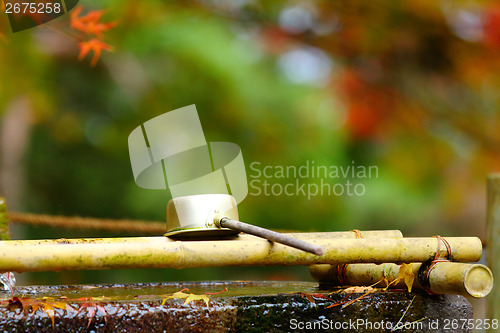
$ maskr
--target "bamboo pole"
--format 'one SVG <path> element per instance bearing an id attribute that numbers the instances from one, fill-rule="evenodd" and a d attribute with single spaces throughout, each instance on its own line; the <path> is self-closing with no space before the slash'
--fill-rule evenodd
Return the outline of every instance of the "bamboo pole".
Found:
<path id="1" fill-rule="evenodd" d="M 498 173 L 489 175 L 487 182 L 487 235 L 488 239 L 487 244 L 487 255 L 488 265 L 491 269 L 494 276 L 500 276 L 500 205 L 500 173 Z M 500 318 L 500 291 L 496 287 L 487 299 L 487 318 Z"/>
<path id="2" fill-rule="evenodd" d="M 9 234 L 9 227 L 8 222 L 9 222 L 7 214 L 7 208 L 5 199 L 2 197 L 0 197 L 0 240 L 8 240 L 10 239 Z"/>
<path id="3" fill-rule="evenodd" d="M 232 240 L 200 241 L 175 241 L 165 237 L 144 237 L 97 239 L 76 239 L 5 241 L 0 241 L 0 271 L 40 271 L 83 270 L 129 268 L 178 268 L 228 266 L 333 264 L 350 263 L 380 263 L 393 262 L 398 263 L 423 262 L 434 258 L 439 247 L 439 255 L 443 257 L 447 255 L 447 251 L 437 238 L 367 238 L 363 239 L 313 238 L 309 235 L 302 238 L 302 234 L 294 234 L 298 239 L 305 239 L 324 248 L 325 254 L 320 257 L 254 236 L 236 237 Z M 446 239 L 449 243 L 454 260 L 465 262 L 477 261 L 481 256 L 482 247 L 480 239 L 473 237 L 451 237 Z"/>
<path id="4" fill-rule="evenodd" d="M 479 298 L 484 297 L 489 294 L 493 287 L 493 276 L 488 267 L 478 264 L 472 264 L 448 262 L 438 262 L 433 265 L 427 279 L 427 270 L 421 270 L 423 263 L 412 263 L 411 268 L 414 278 L 412 284 L 412 289 L 424 289 L 436 294 L 457 294 Z M 359 285 L 381 287 L 386 287 L 388 282 L 391 288 L 408 288 L 404 279 L 398 279 L 401 266 L 393 263 L 380 264 L 382 265 L 370 264 L 348 264 L 345 268 L 335 265 L 314 265 L 310 266 L 310 272 L 313 278 L 321 284 L 336 285 Z M 421 281 L 425 281 L 428 286 L 423 288 Z"/>
<path id="5" fill-rule="evenodd" d="M 403 233 L 399 230 L 370 230 L 366 231 L 353 230 L 349 231 L 327 232 L 309 232 L 305 233 L 291 232 L 282 232 L 288 236 L 307 240 L 313 240 L 344 239 L 367 238 L 403 238 Z M 242 233 L 238 235 L 238 239 L 242 240 L 249 239 L 255 239 L 255 237 L 251 235 Z"/>

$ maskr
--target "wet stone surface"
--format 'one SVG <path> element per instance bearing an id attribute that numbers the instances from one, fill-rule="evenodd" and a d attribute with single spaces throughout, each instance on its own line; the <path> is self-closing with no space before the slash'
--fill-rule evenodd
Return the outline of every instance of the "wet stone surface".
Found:
<path id="1" fill-rule="evenodd" d="M 396 323 L 407 324 L 406 328 L 402 327 L 395 332 L 446 332 L 446 324 L 450 325 L 449 332 L 472 332 L 465 327 L 451 328 L 451 323 L 472 318 L 472 309 L 465 297 L 453 295 L 432 296 L 421 293 L 408 293 L 404 291 L 375 291 L 349 304 L 350 301 L 364 295 L 363 291 L 350 294 L 339 289 L 319 290 L 315 282 L 281 282 L 197 282 L 121 285 L 59 286 L 36 286 L 16 288 L 16 294 L 21 300 L 28 299 L 23 310 L 18 303 L 7 305 L 12 296 L 7 292 L 0 293 L 3 303 L 0 309 L 0 331 L 5 332 L 205 332 L 267 332 L 320 331 L 324 329 L 334 332 L 390 332 Z M 186 299 L 178 298 L 165 299 L 184 288 L 190 289 L 184 293 L 200 295 L 228 290 L 215 295 L 209 295 L 209 308 L 203 300 L 195 300 L 184 305 Z M 34 312 L 28 304 L 32 300 L 53 304 L 54 325 L 49 317 L 50 312 L 41 308 Z M 67 305 L 66 310 L 60 308 Z"/>

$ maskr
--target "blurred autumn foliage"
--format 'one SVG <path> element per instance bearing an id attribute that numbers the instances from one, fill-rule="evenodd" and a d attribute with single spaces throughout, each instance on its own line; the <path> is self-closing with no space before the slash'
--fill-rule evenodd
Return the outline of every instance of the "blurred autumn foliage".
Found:
<path id="1" fill-rule="evenodd" d="M 311 160 L 317 165 L 377 165 L 379 177 L 363 180 L 367 192 L 362 196 L 316 196 L 309 200 L 301 196 L 250 196 L 239 206 L 241 220 L 270 228 L 307 230 L 400 229 L 407 235 L 485 235 L 485 177 L 500 168 L 500 89 L 500 5 L 493 1 L 298 1 L 115 1 L 97 1 L 79 1 L 85 10 L 77 8 L 69 14 L 30 31 L 8 34 L 3 16 L 0 21 L 0 115 L 0 193 L 6 196 L 12 209 L 34 212 L 103 217 L 163 220 L 169 193 L 139 189 L 133 181 L 126 140 L 131 130 L 150 118 L 180 107 L 196 103 L 208 141 L 231 141 L 241 146 L 247 169 L 254 160 L 266 165 L 302 165 Z M 265 277 L 269 270 L 223 271 L 213 269 L 197 271 L 196 279 Z M 13 236 L 37 238 L 46 237 L 97 236 L 102 234 L 25 228 Z M 126 278 L 107 271 L 95 277 L 112 281 L 148 279 L 151 273 Z M 79 42 L 60 32 L 71 28 L 90 37 Z M 193 275 L 168 271 L 168 279 L 193 279 Z M 92 67 L 77 60 L 93 50 Z M 80 273 L 67 273 L 65 281 L 81 281 Z M 273 179 L 279 183 L 290 179 Z"/>
<path id="2" fill-rule="evenodd" d="M 81 61 L 90 51 L 93 51 L 93 56 L 90 63 L 93 68 L 96 64 L 101 54 L 102 50 L 113 51 L 113 47 L 103 42 L 104 33 L 115 26 L 118 22 L 110 22 L 104 23 L 100 21 L 105 11 L 103 10 L 93 10 L 83 16 L 80 16 L 82 10 L 82 6 L 77 6 L 70 14 L 70 27 L 87 35 L 96 36 L 86 41 L 82 41 L 79 43 L 80 53 L 78 57 Z"/>

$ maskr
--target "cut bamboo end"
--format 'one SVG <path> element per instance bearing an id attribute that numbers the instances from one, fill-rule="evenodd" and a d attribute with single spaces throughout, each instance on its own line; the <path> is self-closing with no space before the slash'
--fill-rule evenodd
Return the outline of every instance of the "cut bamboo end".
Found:
<path id="1" fill-rule="evenodd" d="M 479 298 L 487 296 L 491 291 L 493 287 L 493 274 L 489 268 L 480 264 L 474 264 L 456 263 L 445 262 L 436 264 L 434 268 L 431 270 L 429 278 L 430 288 L 434 293 L 441 294 L 451 293 L 464 295 Z"/>
<path id="2" fill-rule="evenodd" d="M 422 263 L 412 263 L 411 267 L 414 277 L 412 288 L 427 290 L 435 294 L 456 294 L 478 298 L 487 296 L 491 291 L 493 287 L 493 275 L 489 268 L 480 264 L 474 264 L 447 262 L 437 262 L 430 269 L 427 277 L 427 270 L 422 270 Z M 333 265 L 314 265 L 310 267 L 310 271 L 313 278 L 322 284 L 337 285 L 373 285 L 384 288 L 389 283 L 391 288 L 407 288 L 404 279 L 397 280 L 401 266 L 393 263 L 387 263 L 382 265 L 370 264 L 349 264 L 344 267 Z M 422 282 L 427 285 L 426 289 L 422 286 Z"/>

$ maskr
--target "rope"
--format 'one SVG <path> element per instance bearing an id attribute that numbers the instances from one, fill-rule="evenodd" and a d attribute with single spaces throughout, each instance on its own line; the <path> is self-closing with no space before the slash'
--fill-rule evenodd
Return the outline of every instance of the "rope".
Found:
<path id="1" fill-rule="evenodd" d="M 38 226 L 58 227 L 72 229 L 82 229 L 105 230 L 119 232 L 125 232 L 143 234 L 151 234 L 160 235 L 166 232 L 166 224 L 161 222 L 142 221 L 138 220 L 117 219 L 104 219 L 81 217 L 70 217 L 49 215 L 12 212 L 8 212 L 7 215 L 11 223 L 24 224 Z"/>
<path id="2" fill-rule="evenodd" d="M 436 261 L 437 260 L 440 258 L 440 249 L 441 249 L 440 245 L 441 241 L 445 246 L 447 250 L 447 257 L 449 260 L 453 260 L 452 251 L 451 247 L 449 243 L 446 239 L 439 235 L 435 235 L 437 236 L 432 236 L 433 238 L 437 238 L 438 241 L 437 248 L 434 260 Z"/>
<path id="3" fill-rule="evenodd" d="M 433 270 L 437 263 L 444 262 L 449 262 L 453 260 L 452 251 L 451 247 L 448 241 L 443 237 L 439 235 L 433 236 L 432 237 L 437 238 L 437 246 L 436 253 L 434 259 L 422 264 L 418 273 L 418 277 L 420 284 L 427 293 L 431 295 L 441 295 L 432 292 L 430 284 L 430 275 L 432 270 Z M 441 241 L 445 245 L 447 252 L 446 259 L 441 258 Z"/>
<path id="4" fill-rule="evenodd" d="M 336 272 L 338 280 L 340 285 L 348 285 L 349 283 L 346 273 L 347 265 L 349 264 L 342 264 L 336 266 Z"/>

